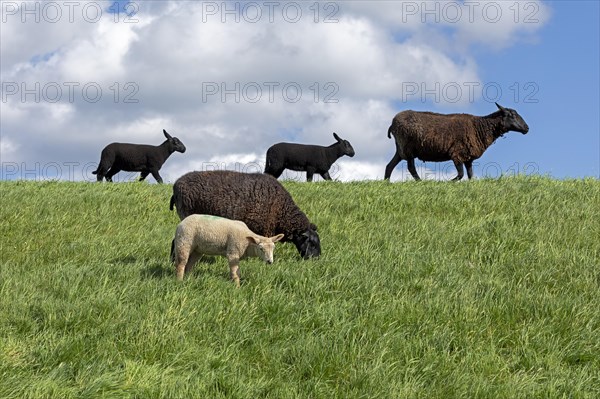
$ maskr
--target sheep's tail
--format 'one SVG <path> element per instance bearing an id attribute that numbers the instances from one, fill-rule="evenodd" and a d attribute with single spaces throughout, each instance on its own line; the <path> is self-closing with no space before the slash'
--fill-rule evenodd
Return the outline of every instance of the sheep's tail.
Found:
<path id="1" fill-rule="evenodd" d="M 97 175 L 98 171 L 99 170 L 96 170 L 92 172 L 92 174 Z"/>
<path id="2" fill-rule="evenodd" d="M 175 203 L 175 198 L 173 194 L 170 199 L 170 205 L 169 207 L 171 211 L 173 211 Z"/>
<path id="3" fill-rule="evenodd" d="M 388 129 L 388 133 L 387 134 L 389 139 L 391 139 L 391 136 L 393 132 L 393 125 L 394 127 L 393 122 Z"/>
<path id="4" fill-rule="evenodd" d="M 173 264 L 175 261 L 175 256 L 174 249 L 175 245 L 175 241 L 173 238 L 171 245 L 170 258 L 170 260 Z"/>

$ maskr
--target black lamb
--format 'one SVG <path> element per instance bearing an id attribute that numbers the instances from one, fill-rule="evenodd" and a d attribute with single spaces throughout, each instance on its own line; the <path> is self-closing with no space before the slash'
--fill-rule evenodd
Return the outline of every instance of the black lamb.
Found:
<path id="1" fill-rule="evenodd" d="M 388 130 L 388 137 L 394 136 L 396 144 L 396 153 L 387 166 L 385 172 L 385 179 L 389 179 L 393 170 L 402 159 L 407 160 L 408 169 L 415 180 L 420 180 L 415 167 L 414 159 L 418 158 L 423 161 L 439 162 L 452 160 L 459 174 L 452 180 L 460 180 L 464 175 L 463 165 L 466 166 L 468 178 L 471 179 L 473 175 L 472 166 L 473 161 L 481 157 L 485 150 L 499 138 L 509 131 L 516 131 L 526 135 L 529 129 L 528 125 L 515 110 L 503 107 L 496 103 L 498 110 L 490 115 L 480 117 L 468 114 L 439 114 L 430 112 L 404 111 L 397 114 Z"/>
<path id="2" fill-rule="evenodd" d="M 184 175 L 175 182 L 170 203 L 170 210 L 175 206 L 181 220 L 192 214 L 208 214 L 242 221 L 255 233 L 269 237 L 284 233 L 283 241 L 290 241 L 294 243 L 301 256 L 305 259 L 319 256 L 321 252 L 320 240 L 316 227 L 298 207 L 286 189 L 273 176 L 257 173 L 250 174 L 231 171 L 207 171 L 203 172 L 191 172 Z"/>
<path id="3" fill-rule="evenodd" d="M 105 177 L 108 182 L 112 182 L 112 177 L 120 171 L 137 172 L 141 172 L 140 181 L 143 181 L 151 173 L 158 183 L 162 183 L 163 181 L 159 173 L 160 168 L 172 153 L 176 151 L 182 153 L 186 152 L 186 147 L 178 138 L 170 136 L 164 129 L 163 132 L 167 140 L 158 146 L 145 145 L 141 144 L 117 143 L 111 143 L 104 148 L 101 153 L 101 158 L 97 170 L 91 173 L 96 175 L 99 182 Z"/>
<path id="4" fill-rule="evenodd" d="M 326 180 L 331 180 L 329 173 L 329 169 L 336 160 L 344 155 L 351 157 L 355 156 L 355 151 L 349 142 L 340 138 L 336 133 L 332 133 L 337 142 L 327 147 L 315 145 L 309 145 L 290 143 L 279 143 L 272 146 L 267 150 L 265 173 L 269 174 L 277 178 L 282 174 L 285 169 L 297 171 L 305 171 L 308 183 L 312 181 L 314 173 L 318 173 Z"/>

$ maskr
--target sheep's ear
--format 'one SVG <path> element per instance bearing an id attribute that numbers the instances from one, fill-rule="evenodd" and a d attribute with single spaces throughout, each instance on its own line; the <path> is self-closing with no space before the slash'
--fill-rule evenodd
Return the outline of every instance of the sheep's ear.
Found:
<path id="1" fill-rule="evenodd" d="M 499 110 L 504 111 L 505 111 L 505 108 L 500 105 L 496 102 L 495 104 L 498 108 Z"/>
<path id="2" fill-rule="evenodd" d="M 172 139 L 172 136 L 171 135 L 167 133 L 165 129 L 163 129 L 164 136 L 168 139 Z"/>
<path id="3" fill-rule="evenodd" d="M 300 235 L 303 237 L 310 238 L 310 232 L 308 231 L 304 232 Z"/>
<path id="4" fill-rule="evenodd" d="M 315 231 L 319 230 L 318 229 L 316 225 L 312 223 L 310 223 L 310 228 Z"/>
<path id="5" fill-rule="evenodd" d="M 257 237 L 253 236 L 247 236 L 246 238 L 250 244 L 259 244 L 260 242 L 260 241 Z"/>
<path id="6" fill-rule="evenodd" d="M 334 131 L 333 136 L 338 142 L 339 142 L 343 141 Z"/>
<path id="7" fill-rule="evenodd" d="M 274 243 L 278 242 L 282 239 L 284 238 L 284 234 L 279 234 L 275 236 L 270 238 L 270 240 Z"/>

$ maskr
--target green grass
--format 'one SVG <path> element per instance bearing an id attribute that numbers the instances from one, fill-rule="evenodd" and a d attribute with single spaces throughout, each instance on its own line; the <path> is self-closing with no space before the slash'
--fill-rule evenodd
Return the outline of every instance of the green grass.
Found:
<path id="1" fill-rule="evenodd" d="M 172 187 L 140 183 L 104 184 L 53 182 L 1 182 L 0 233 L 1 237 L 0 292 L 0 398 L 409 398 L 413 397 L 516 398 L 600 398 L 600 182 L 596 180 L 557 181 L 546 178 L 516 177 L 455 183 L 442 182 L 284 183 L 299 205 L 319 228 L 324 253 L 318 261 L 301 261 L 292 244 L 277 245 L 273 266 L 254 259 L 241 262 L 242 288 L 234 289 L 225 259 L 197 265 L 191 276 L 179 284 L 168 261 L 171 238 L 179 218 L 167 209 Z"/>

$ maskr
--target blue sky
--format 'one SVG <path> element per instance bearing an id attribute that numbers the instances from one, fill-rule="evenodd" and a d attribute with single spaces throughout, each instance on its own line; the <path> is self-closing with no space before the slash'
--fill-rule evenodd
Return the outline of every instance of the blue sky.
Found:
<path id="1" fill-rule="evenodd" d="M 542 28 L 535 43 L 519 45 L 497 54 L 482 54 L 480 64 L 486 80 L 497 79 L 507 85 L 514 81 L 523 83 L 535 82 L 540 91 L 534 97 L 540 101 L 536 104 L 519 103 L 514 105 L 530 124 L 531 129 L 529 135 L 539 137 L 535 141 L 535 146 L 542 146 L 532 151 L 526 142 L 517 143 L 520 138 L 514 137 L 515 143 L 501 143 L 497 152 L 489 151 L 490 160 L 506 158 L 512 155 L 518 163 L 533 162 L 539 164 L 539 172 L 560 178 L 589 176 L 600 177 L 600 90 L 599 39 L 600 3 L 595 1 L 558 1 L 549 3 L 552 10 L 552 15 L 547 25 Z"/>
<path id="2" fill-rule="evenodd" d="M 459 21 L 450 21 L 450 14 L 438 13 L 439 23 L 421 9 L 423 2 L 377 1 L 330 2 L 332 8 L 320 9 L 319 23 L 314 23 L 312 2 L 281 2 L 270 22 L 262 5 L 260 20 L 236 22 L 212 7 L 223 2 L 131 2 L 137 14 L 128 19 L 124 14 L 112 15 L 114 1 L 98 1 L 104 11 L 97 20 L 82 14 L 83 2 L 68 21 L 68 6 L 58 1 L 63 17 L 59 21 L 36 20 L 23 13 L 21 2 L 3 2 L 0 41 L 2 86 L 0 151 L 2 179 L 36 179 L 91 180 L 102 147 L 113 141 L 160 144 L 163 128 L 181 139 L 189 149 L 185 155 L 174 154 L 161 171 L 167 182 L 190 170 L 212 168 L 260 169 L 266 149 L 275 142 L 290 141 L 327 145 L 333 143 L 332 131 L 352 142 L 357 156 L 338 161 L 336 178 L 342 180 L 379 179 L 394 150 L 393 141 L 386 138 L 387 129 L 395 113 L 407 109 L 483 115 L 495 112 L 494 100 L 519 112 L 531 127 L 527 135 L 511 132 L 491 146 L 474 167 L 477 178 L 519 173 L 548 175 L 558 178 L 600 177 L 599 1 L 532 1 L 518 2 L 480 1 L 472 22 L 463 14 Z M 418 163 L 421 174 L 429 178 L 446 179 L 455 175 L 452 163 Z M 441 87 L 462 87 L 462 94 L 454 102 L 442 94 L 437 102 L 431 96 L 407 95 L 408 87 L 422 87 L 440 94 Z M 292 85 L 303 90 L 299 101 L 287 101 L 280 89 Z M 300 3 L 303 17 L 293 23 L 281 8 Z M 442 10 L 466 9 L 461 1 L 427 5 Z M 481 10 L 502 8 L 502 18 L 492 22 Z M 392 175 L 396 181 L 408 177 L 404 161 Z M 482 87 L 502 90 L 502 96 L 485 98 Z M 246 3 L 229 1 L 227 7 L 236 7 L 243 17 Z M 208 86 L 237 93 L 207 95 Z M 254 86 L 262 88 L 260 101 L 251 101 Z M 273 101 L 269 101 L 269 84 L 277 84 Z M 334 86 L 334 104 L 323 101 Z M 468 98 L 468 84 L 476 83 L 473 99 Z M 59 101 L 52 101 L 55 88 L 63 89 Z M 324 23 L 323 18 L 332 12 L 336 23 Z M 122 175 L 121 180 L 133 180 L 134 175 Z M 535 21 L 525 19 L 533 10 Z M 514 22 L 514 10 L 519 9 L 519 18 Z M 102 92 L 95 102 L 94 89 Z M 76 87 L 70 99 L 69 87 Z M 23 96 L 22 87 L 31 92 Z M 128 2 L 120 1 L 121 10 Z"/>

